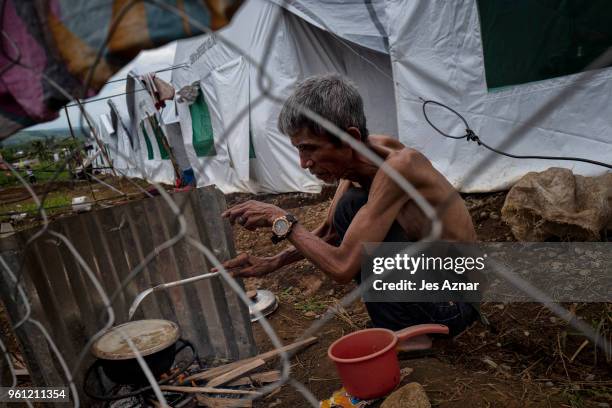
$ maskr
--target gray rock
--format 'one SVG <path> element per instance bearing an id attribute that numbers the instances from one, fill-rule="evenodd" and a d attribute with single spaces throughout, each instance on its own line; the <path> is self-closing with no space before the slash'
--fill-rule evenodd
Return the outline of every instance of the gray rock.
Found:
<path id="1" fill-rule="evenodd" d="M 398 389 L 388 396 L 382 404 L 380 408 L 431 408 L 430 402 L 424 389 L 420 383 L 412 382 Z"/>

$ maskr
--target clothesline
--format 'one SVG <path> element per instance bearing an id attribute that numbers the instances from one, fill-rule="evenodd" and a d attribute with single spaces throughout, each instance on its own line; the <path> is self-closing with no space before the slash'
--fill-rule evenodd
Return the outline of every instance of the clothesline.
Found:
<path id="1" fill-rule="evenodd" d="M 90 99 L 85 101 L 81 101 L 80 104 L 82 105 L 94 102 L 96 102 L 108 99 L 141 91 L 147 91 L 143 88 L 130 92 L 124 92 L 111 95 L 94 99 Z M 187 64 L 178 64 L 180 65 L 173 66 L 166 68 L 158 70 L 151 72 L 157 73 L 164 72 L 180 68 L 187 66 Z M 106 84 L 127 80 L 127 78 L 121 78 L 111 81 L 107 82 Z M 66 107 L 72 107 L 79 106 L 79 102 L 66 105 Z"/>
<path id="2" fill-rule="evenodd" d="M 180 64 L 151 72 L 158 73 L 169 71 L 180 68 L 188 66 L 188 64 L 182 63 L 184 64 Z M 128 78 L 120 78 L 110 81 L 109 81 L 104 84 L 109 84 L 122 81 L 124 81 Z"/>

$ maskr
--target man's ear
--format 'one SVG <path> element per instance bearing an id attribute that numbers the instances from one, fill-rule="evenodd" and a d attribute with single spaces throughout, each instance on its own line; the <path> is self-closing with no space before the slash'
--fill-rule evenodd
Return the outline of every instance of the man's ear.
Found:
<path id="1" fill-rule="evenodd" d="M 354 138 L 352 139 L 358 140 L 356 141 L 361 141 L 361 134 L 359 129 L 355 127 L 350 127 L 346 129 L 346 132 Z"/>

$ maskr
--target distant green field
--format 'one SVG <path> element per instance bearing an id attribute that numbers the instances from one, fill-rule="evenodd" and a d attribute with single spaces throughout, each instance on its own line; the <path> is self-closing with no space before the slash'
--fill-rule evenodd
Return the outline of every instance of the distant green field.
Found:
<path id="1" fill-rule="evenodd" d="M 30 201 L 26 202 L 7 204 L 0 204 L 0 220 L 10 218 L 10 213 L 26 213 L 33 214 L 38 211 L 38 205 L 35 203 Z M 52 193 L 44 200 L 43 207 L 50 214 L 54 212 L 63 210 L 66 206 L 70 206 L 72 202 L 70 195 L 61 195 Z"/>
<path id="2" fill-rule="evenodd" d="M 70 173 L 66 170 L 62 170 L 54 179 L 55 171 L 58 169 L 50 163 L 41 163 L 40 165 L 31 167 L 38 183 L 45 183 L 52 180 L 57 181 L 63 181 L 70 180 Z M 0 187 L 16 186 L 21 184 L 15 175 L 7 170 L 5 171 L 0 171 Z M 23 178 L 29 181 L 25 170 L 20 170 L 19 173 Z"/>

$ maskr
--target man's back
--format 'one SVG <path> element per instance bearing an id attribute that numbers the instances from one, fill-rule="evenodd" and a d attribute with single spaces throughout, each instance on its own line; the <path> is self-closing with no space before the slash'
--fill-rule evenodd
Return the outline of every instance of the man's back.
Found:
<path id="1" fill-rule="evenodd" d="M 382 135 L 369 135 L 366 145 L 387 162 L 391 161 L 400 166 L 398 170 L 437 211 L 443 225 L 441 239 L 454 241 L 469 242 L 476 241 L 476 236 L 471 217 L 461 197 L 445 177 L 434 168 L 429 160 L 422 154 L 414 149 L 408 148 L 394 138 Z M 402 207 L 396 219 L 405 231 L 410 240 L 416 241 L 426 236 L 429 232 L 430 222 L 413 200 L 408 199 Z M 332 214 L 339 198 L 355 183 L 348 180 L 342 180 L 339 185 L 330 209 Z M 375 176 L 371 186 L 359 186 L 370 190 L 377 181 Z M 401 167 L 404 162 L 411 170 L 402 171 Z M 378 194 L 385 194 L 385 189 L 380 190 L 374 189 Z"/>

